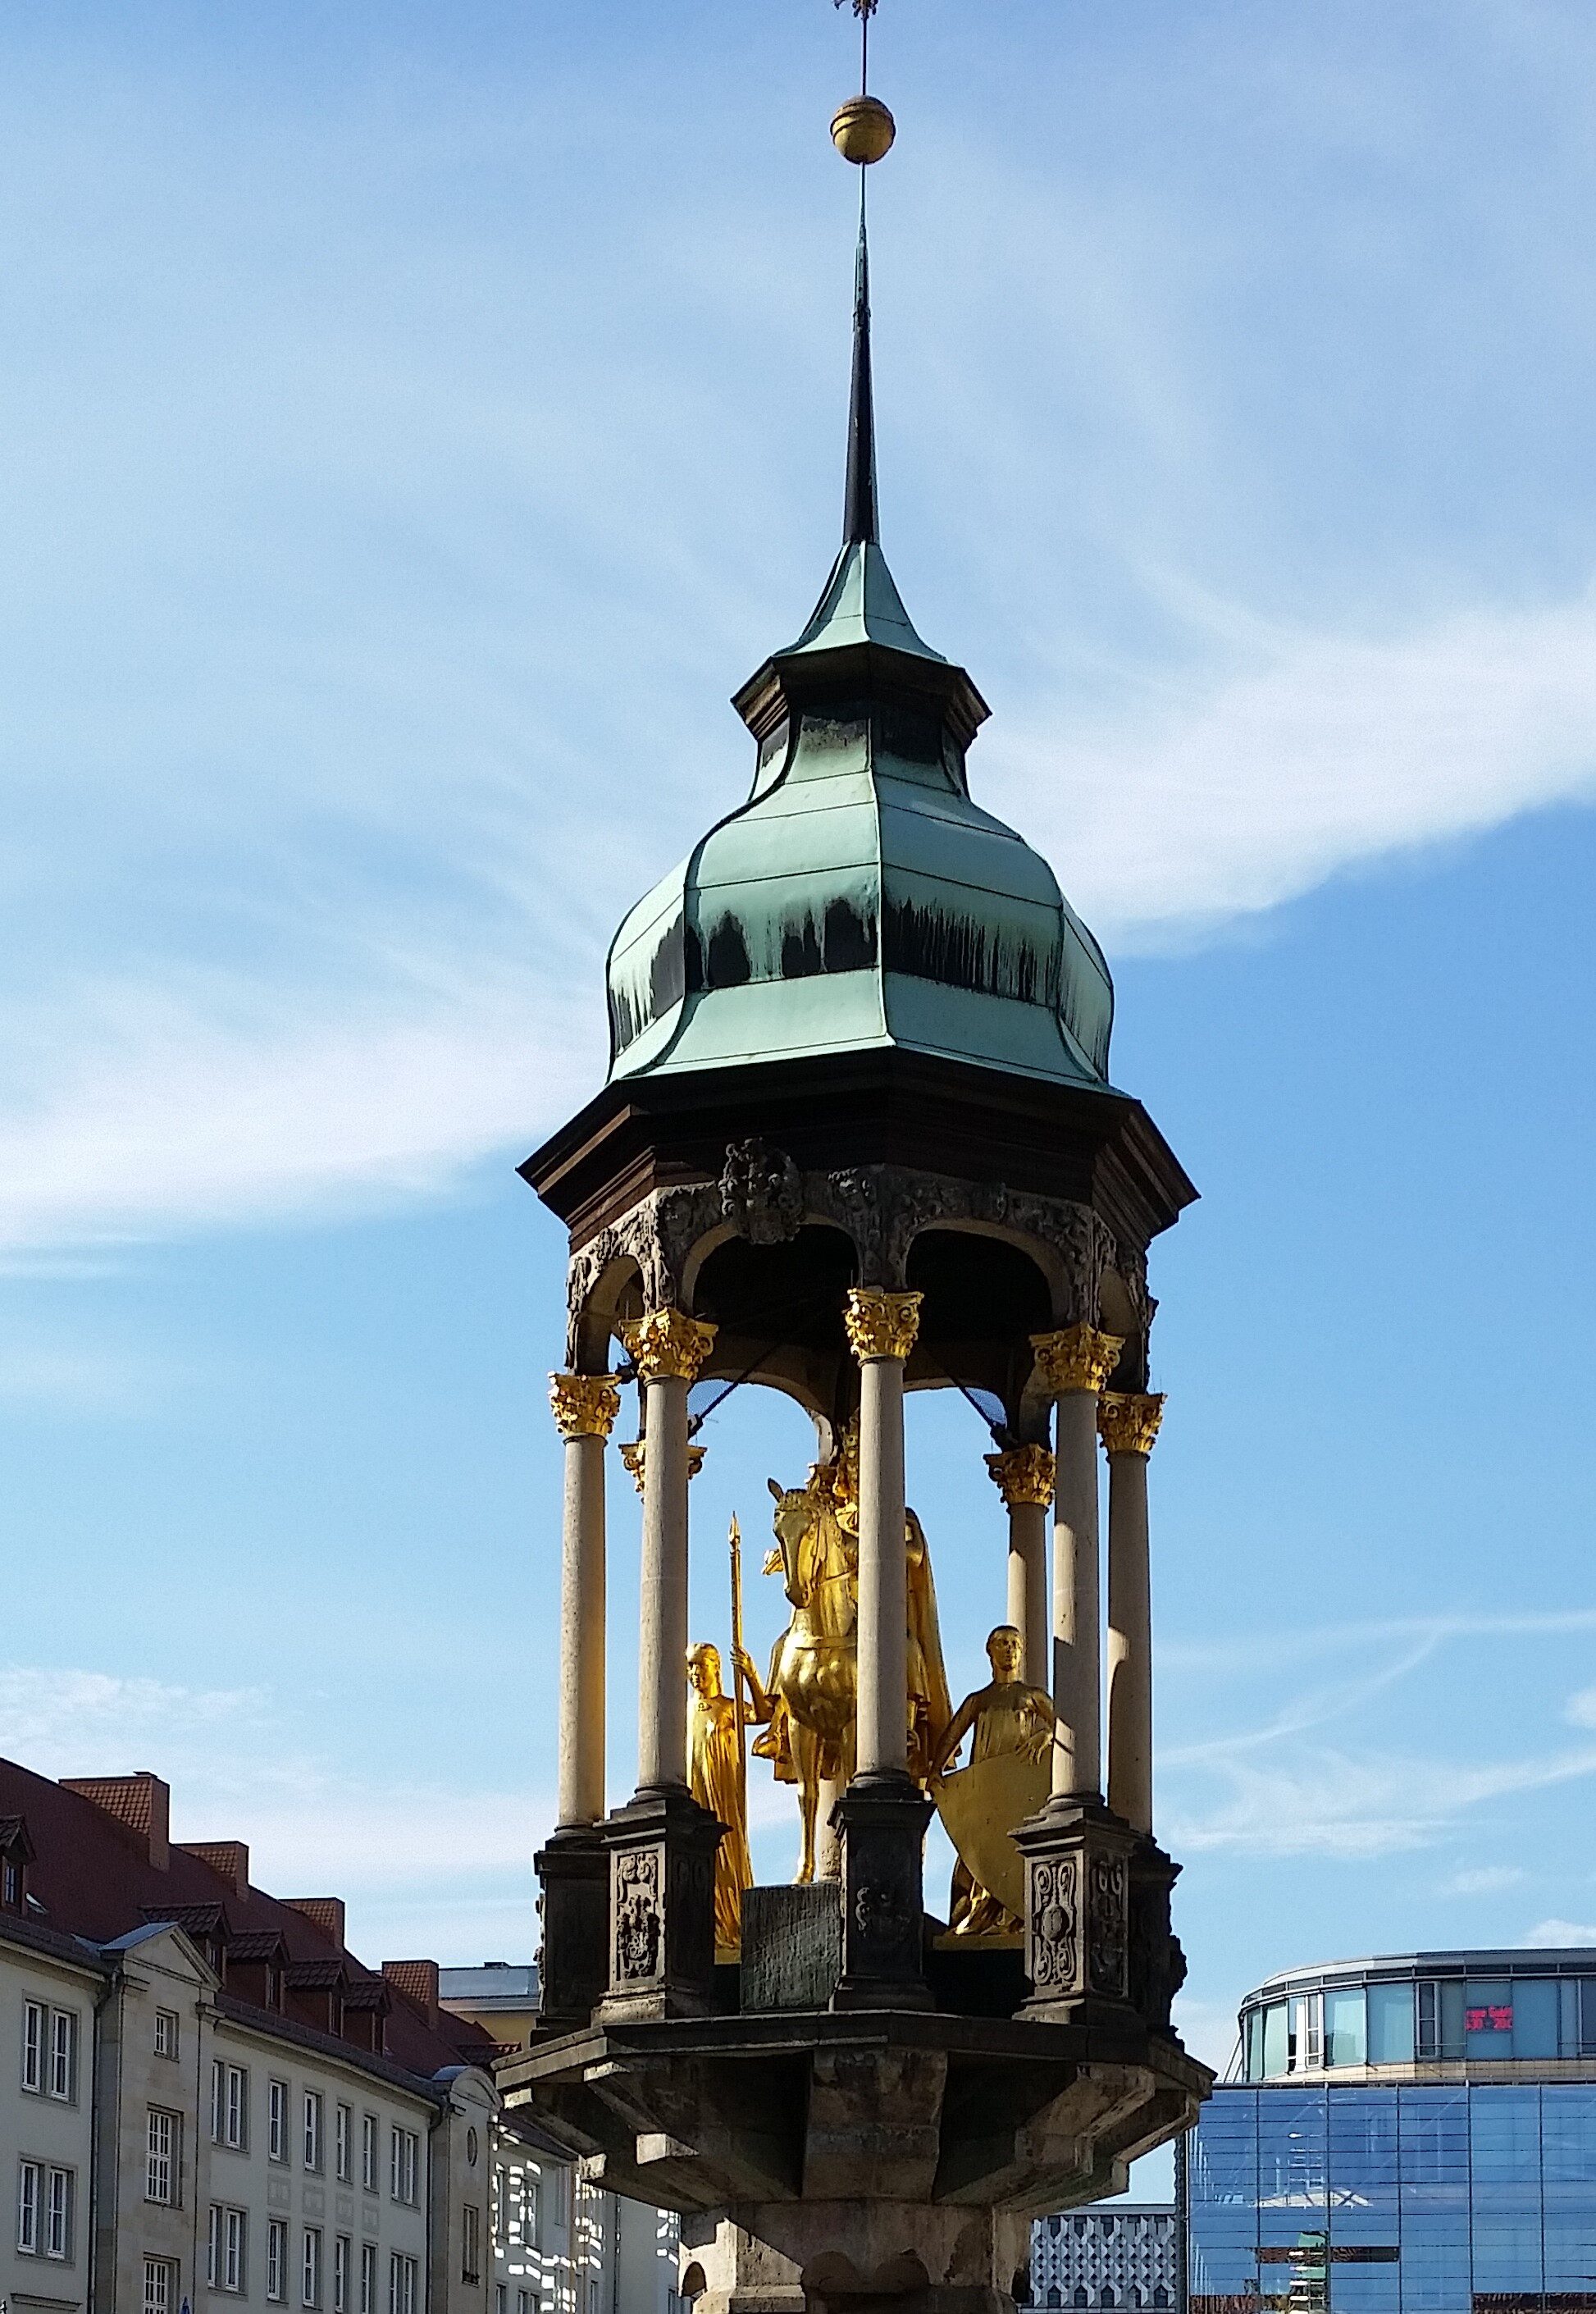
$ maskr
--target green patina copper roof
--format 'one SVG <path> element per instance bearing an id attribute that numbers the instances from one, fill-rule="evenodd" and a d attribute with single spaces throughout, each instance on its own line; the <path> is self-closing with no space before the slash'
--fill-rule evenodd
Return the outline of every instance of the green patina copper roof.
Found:
<path id="1" fill-rule="evenodd" d="M 613 1080 L 893 1047 L 1089 1086 L 1106 1087 L 1114 993 L 1102 951 L 1065 900 L 1045 860 L 968 796 L 965 751 L 987 711 L 965 671 L 929 649 L 913 627 L 877 541 L 866 261 L 861 231 L 843 545 L 811 618 L 795 642 L 766 662 L 735 702 L 760 743 L 753 790 L 627 916 L 612 948 L 608 970 Z"/>

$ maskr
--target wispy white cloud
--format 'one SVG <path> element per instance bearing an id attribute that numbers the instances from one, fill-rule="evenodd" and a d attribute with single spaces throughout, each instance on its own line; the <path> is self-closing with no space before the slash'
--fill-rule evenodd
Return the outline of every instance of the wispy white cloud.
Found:
<path id="1" fill-rule="evenodd" d="M 1539 1922 L 1525 1933 L 1521 1941 L 1526 1947 L 1537 1948 L 1568 1948 L 1596 1946 L 1596 1925 L 1581 1924 L 1556 1917 L 1550 1917 Z"/>
<path id="2" fill-rule="evenodd" d="M 1504 1865 L 1459 1869 L 1440 1884 L 1440 1894 L 1468 1897 L 1497 1893 L 1521 1883 L 1527 1876 L 1521 1868 Z"/>
<path id="3" fill-rule="evenodd" d="M 1115 717 L 1088 727 L 1035 717 L 994 746 L 1009 812 L 1067 869 L 1072 897 L 1101 933 L 1124 947 L 1149 946 L 1276 906 L 1347 868 L 1490 827 L 1539 805 L 1596 794 L 1596 594 L 1526 609 L 1480 605 L 1395 638 L 1274 630 L 1260 621 L 1227 618 L 1205 658 L 1240 663 L 1164 684 L 1152 706 L 1129 698 Z"/>

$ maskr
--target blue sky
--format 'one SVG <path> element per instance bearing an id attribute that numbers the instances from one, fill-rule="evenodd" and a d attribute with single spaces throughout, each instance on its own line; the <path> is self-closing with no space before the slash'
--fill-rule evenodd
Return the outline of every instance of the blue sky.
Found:
<path id="1" fill-rule="evenodd" d="M 0 1456 L 16 1608 L 0 1638 L 0 1746 L 52 1773 L 156 1767 L 184 1836 L 242 1836 L 282 1893 L 345 1893 L 358 1949 L 516 1957 L 535 1941 L 526 1859 L 548 1815 L 559 1473 L 542 1378 L 560 1355 L 562 1247 L 512 1167 L 600 1078 L 603 949 L 625 907 L 746 784 L 753 760 L 726 696 L 809 609 L 836 534 L 854 185 L 824 136 L 853 68 L 850 27 L 822 0 L 768 5 L 107 6 L 0 9 L 1 555 Z M 1596 21 L 1581 3 L 1514 6 L 883 0 L 874 76 L 901 122 L 872 217 L 886 543 L 916 624 L 969 667 L 996 711 L 971 764 L 979 795 L 1045 846 L 1116 969 L 1115 1078 L 1144 1097 L 1204 1193 L 1154 1259 L 1167 1428 L 1155 1459 L 1160 1829 L 1180 1857 L 1193 2045 L 1222 2060 L 1238 1994 L 1271 1968 L 1353 1950 L 1596 1938 L 1596 1698 L 1589 993 L 1596 983 L 1596 469 L 1592 451 Z M 912 1407 L 911 1485 L 927 1512 L 956 1683 L 971 1685 L 1001 1600 L 1001 1532 L 973 1418 L 939 1397 Z M 798 1416 L 742 1392 L 712 1422 L 696 1498 L 695 1634 L 723 1630 L 725 1521 L 807 1460 Z M 615 1489 L 613 1786 L 627 1788 L 635 1499 Z M 756 1853 L 780 1873 L 792 1828 L 768 1800 Z"/>

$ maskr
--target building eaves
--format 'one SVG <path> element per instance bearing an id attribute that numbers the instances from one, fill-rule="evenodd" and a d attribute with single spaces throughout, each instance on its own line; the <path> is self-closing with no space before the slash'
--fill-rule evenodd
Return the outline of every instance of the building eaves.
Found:
<path id="1" fill-rule="evenodd" d="M 112 1972 L 101 1947 L 50 1926 L 9 1914 L 0 1914 L 0 1943 L 8 1943 L 104 1977 Z"/>
<path id="2" fill-rule="evenodd" d="M 215 1997 L 217 2013 L 237 2026 L 271 2039 L 319 2053 L 352 2070 L 407 2090 L 440 2107 L 445 2100 L 434 2079 L 415 2073 L 390 2058 L 358 2049 L 347 2041 L 222 1992 Z"/>

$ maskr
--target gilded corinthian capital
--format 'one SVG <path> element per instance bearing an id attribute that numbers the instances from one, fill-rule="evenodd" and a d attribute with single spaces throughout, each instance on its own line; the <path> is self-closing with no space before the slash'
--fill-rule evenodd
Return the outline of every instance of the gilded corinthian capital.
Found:
<path id="1" fill-rule="evenodd" d="M 1030 1444 L 984 1456 L 985 1463 L 1007 1508 L 1021 1506 L 1045 1506 L 1052 1501 L 1055 1487 L 1056 1462 L 1051 1451 L 1038 1444 Z"/>
<path id="2" fill-rule="evenodd" d="M 843 1317 L 850 1347 L 855 1357 L 862 1362 L 878 1359 L 907 1360 L 918 1333 L 920 1310 L 923 1296 L 920 1292 L 897 1292 L 874 1287 L 852 1287 L 850 1291 Z"/>
<path id="3" fill-rule="evenodd" d="M 711 1348 L 717 1329 L 712 1324 L 694 1319 L 672 1306 L 653 1311 L 640 1320 L 622 1324 L 619 1329 L 626 1350 L 644 1383 L 666 1378 L 695 1382 Z"/>
<path id="4" fill-rule="evenodd" d="M 607 1437 L 620 1409 L 619 1384 L 608 1374 L 594 1375 L 557 1372 L 550 1376 L 550 1399 L 560 1436 L 568 1441 L 585 1436 Z"/>
<path id="5" fill-rule="evenodd" d="M 1108 1454 L 1149 1455 L 1158 1434 L 1165 1401 L 1164 1393 L 1134 1393 L 1104 1392 L 1100 1398 L 1098 1411 L 1098 1426 Z"/>
<path id="6" fill-rule="evenodd" d="M 645 1493 L 646 1441 L 640 1440 L 622 1444 L 619 1450 L 622 1465 L 631 1477 L 639 1497 Z M 706 1450 L 701 1445 L 689 1444 L 687 1451 L 687 1470 L 689 1480 L 697 1476 L 702 1467 Z"/>
<path id="7" fill-rule="evenodd" d="M 1074 1391 L 1098 1393 L 1115 1367 L 1124 1346 L 1124 1339 L 1081 1323 L 1060 1331 L 1030 1337 L 1037 1370 L 1052 1396 Z"/>

